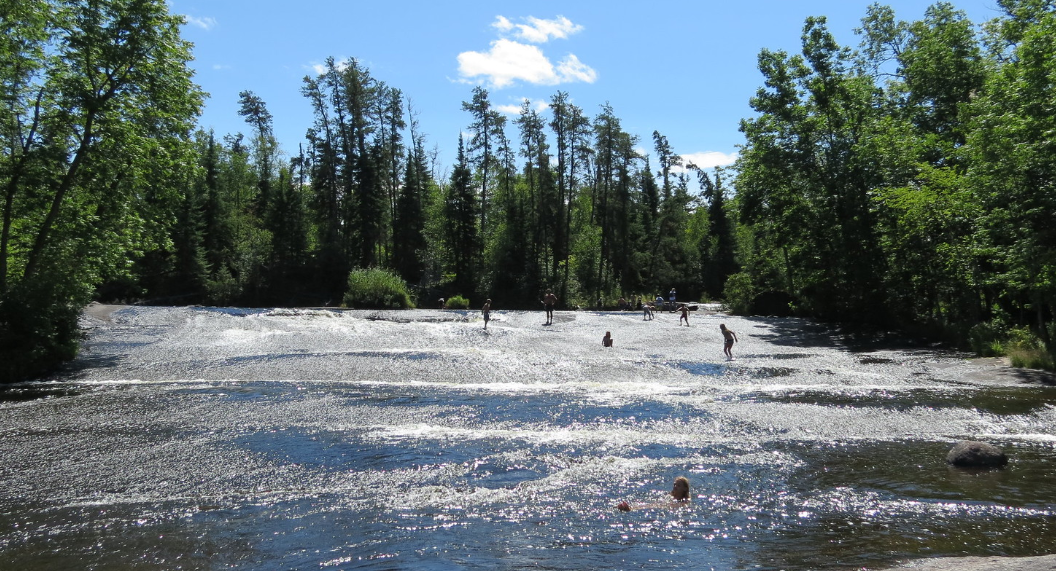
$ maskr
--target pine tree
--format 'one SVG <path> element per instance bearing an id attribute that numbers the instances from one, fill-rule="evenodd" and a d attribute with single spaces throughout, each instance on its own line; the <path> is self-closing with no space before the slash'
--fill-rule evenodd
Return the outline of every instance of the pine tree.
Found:
<path id="1" fill-rule="evenodd" d="M 447 244 L 451 259 L 450 269 L 454 276 L 452 286 L 457 294 L 470 295 L 475 291 L 478 254 L 480 247 L 477 220 L 479 206 L 472 185 L 472 174 L 465 154 L 464 141 L 460 137 L 457 163 L 452 173 L 446 196 L 444 209 L 447 240 Z"/>

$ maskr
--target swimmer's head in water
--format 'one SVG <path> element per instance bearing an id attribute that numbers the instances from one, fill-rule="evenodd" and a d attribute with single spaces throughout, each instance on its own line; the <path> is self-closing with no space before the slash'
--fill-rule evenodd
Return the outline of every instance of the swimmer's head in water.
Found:
<path id="1" fill-rule="evenodd" d="M 676 477 L 671 493 L 672 497 L 676 500 L 686 500 L 690 499 L 690 485 L 688 480 L 685 476 Z"/>

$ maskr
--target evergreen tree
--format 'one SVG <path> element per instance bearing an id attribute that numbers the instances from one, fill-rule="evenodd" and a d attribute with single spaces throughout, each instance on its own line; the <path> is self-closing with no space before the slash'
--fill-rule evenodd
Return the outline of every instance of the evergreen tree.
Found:
<path id="1" fill-rule="evenodd" d="M 476 271 L 480 242 L 477 224 L 479 206 L 472 184 L 472 175 L 465 153 L 463 139 L 459 140 L 458 161 L 452 173 L 446 196 L 444 209 L 447 245 L 451 258 L 450 272 L 454 275 L 451 284 L 454 292 L 470 296 L 476 289 Z"/>
<path id="2" fill-rule="evenodd" d="M 473 118 L 469 128 L 473 135 L 470 140 L 468 150 L 473 157 L 472 162 L 476 167 L 476 172 L 480 182 L 480 228 L 482 235 L 488 235 L 487 217 L 490 205 L 490 195 L 493 171 L 497 165 L 495 149 L 500 145 L 505 124 L 505 117 L 491 108 L 487 90 L 477 85 L 473 90 L 471 102 L 462 102 L 462 109 L 470 113 Z"/>
<path id="3" fill-rule="evenodd" d="M 404 182 L 397 200 L 393 226 L 393 255 L 396 272 L 407 282 L 413 284 L 420 283 L 425 274 L 425 263 L 424 256 L 426 248 L 425 225 L 423 201 L 427 194 L 428 172 L 421 153 L 419 142 L 408 153 Z"/>

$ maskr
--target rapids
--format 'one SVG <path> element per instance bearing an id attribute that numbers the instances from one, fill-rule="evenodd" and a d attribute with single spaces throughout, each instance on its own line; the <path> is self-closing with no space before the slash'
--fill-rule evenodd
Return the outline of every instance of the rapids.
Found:
<path id="1" fill-rule="evenodd" d="M 969 555 L 1036 555 L 1056 552 L 1056 393 L 1051 378 L 940 350 L 851 346 L 827 327 L 794 318 L 740 318 L 703 310 L 691 314 L 688 329 L 670 312 L 645 322 L 641 313 L 556 312 L 553 326 L 543 326 L 544 312 L 506 312 L 497 304 L 486 332 L 479 312 L 420 310 L 398 312 L 125 307 L 85 314 L 86 348 L 72 366 L 54 379 L 0 390 L 0 569 L 641 569 L 878 569 L 912 558 Z M 1006 469 L 975 472 L 949 468 L 943 458 L 954 442 L 965 438 L 997 443 L 1012 459 Z M 618 502 L 656 504 L 680 474 L 690 479 L 692 503 L 681 508 L 649 507 L 625 513 L 614 509 Z M 724 360 L 720 322 L 738 333 L 733 362 Z M 602 348 L 604 332 L 611 330 L 615 347 Z"/>

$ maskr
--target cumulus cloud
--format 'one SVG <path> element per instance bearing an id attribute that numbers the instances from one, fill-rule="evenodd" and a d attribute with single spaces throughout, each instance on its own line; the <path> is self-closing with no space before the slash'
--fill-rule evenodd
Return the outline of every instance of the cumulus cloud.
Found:
<path id="1" fill-rule="evenodd" d="M 533 17 L 526 18 L 527 24 L 514 24 L 507 18 L 500 15 L 492 26 L 503 33 L 513 33 L 515 37 L 531 43 L 545 43 L 552 38 L 563 39 L 582 30 L 583 26 L 572 23 L 567 17 L 559 16 L 553 20 L 546 20 Z"/>
<path id="2" fill-rule="evenodd" d="M 208 31 L 216 26 L 217 22 L 213 17 L 199 17 L 184 15 L 185 21 L 188 24 L 196 26 Z"/>
<path id="3" fill-rule="evenodd" d="M 593 83 L 597 78 L 597 72 L 582 62 L 573 54 L 569 54 L 555 64 L 536 44 L 545 43 L 552 38 L 563 39 L 581 30 L 582 26 L 576 25 L 563 16 L 553 20 L 526 18 L 527 24 L 516 24 L 500 15 L 492 26 L 502 35 L 509 34 L 514 38 L 502 37 L 490 43 L 490 48 L 487 52 L 468 51 L 458 54 L 459 74 L 463 82 L 470 83 L 482 80 L 496 88 L 503 88 L 520 81 L 536 85 L 555 85 L 574 82 Z"/>
<path id="4" fill-rule="evenodd" d="M 494 109 L 499 112 L 508 115 L 515 115 L 519 116 L 525 99 L 522 98 L 521 103 L 515 104 L 498 105 L 494 106 Z M 536 112 L 541 113 L 547 111 L 550 107 L 549 103 L 545 101 L 537 101 L 534 105 L 530 105 Z"/>
<path id="5" fill-rule="evenodd" d="M 737 153 L 725 153 L 714 151 L 709 151 L 683 155 L 681 156 L 685 164 L 693 163 L 700 168 L 705 169 L 729 165 L 734 163 L 738 157 Z"/>
<path id="6" fill-rule="evenodd" d="M 562 82 L 575 81 L 581 81 L 587 83 L 593 83 L 597 78 L 597 71 L 584 64 L 573 54 L 569 54 L 565 59 L 560 62 L 557 67 L 558 75 L 566 80 Z"/>

